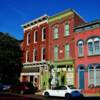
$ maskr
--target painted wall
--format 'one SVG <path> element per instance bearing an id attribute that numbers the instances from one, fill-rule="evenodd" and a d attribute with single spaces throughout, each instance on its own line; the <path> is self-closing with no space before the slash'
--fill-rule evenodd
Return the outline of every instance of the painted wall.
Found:
<path id="1" fill-rule="evenodd" d="M 100 55 L 88 56 L 88 51 L 86 41 L 89 37 L 96 36 L 100 36 L 100 28 L 97 28 L 93 29 L 81 32 L 76 32 L 75 35 L 75 55 L 76 53 L 75 58 L 75 70 L 76 68 L 75 72 L 76 71 L 75 75 L 76 73 L 75 77 L 76 75 L 75 82 L 77 88 L 78 86 L 78 72 L 77 68 L 78 70 L 78 65 L 82 64 L 87 68 L 88 65 L 92 63 L 100 63 Z M 82 57 L 78 57 L 78 52 L 77 41 L 81 39 L 85 41 L 83 50 L 84 54 L 84 56 Z M 85 86 L 85 89 L 89 88 L 88 87 L 88 72 L 85 72 L 85 76 L 84 74 L 85 80 L 85 84 L 84 82 Z"/>

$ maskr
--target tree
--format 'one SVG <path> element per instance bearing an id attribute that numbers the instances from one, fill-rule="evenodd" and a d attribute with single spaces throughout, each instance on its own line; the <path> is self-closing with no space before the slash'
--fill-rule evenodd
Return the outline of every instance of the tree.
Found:
<path id="1" fill-rule="evenodd" d="M 21 57 L 22 55 L 19 41 L 12 37 L 8 34 L 7 34 L 0 32 L 0 81 L 6 83 L 13 83 L 17 81 L 20 75 L 21 70 L 22 68 Z"/>

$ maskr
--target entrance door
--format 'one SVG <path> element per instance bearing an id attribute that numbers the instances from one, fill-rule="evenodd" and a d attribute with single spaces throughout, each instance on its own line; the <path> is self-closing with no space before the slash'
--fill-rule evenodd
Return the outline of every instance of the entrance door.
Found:
<path id="1" fill-rule="evenodd" d="M 82 66 L 80 66 L 78 70 L 79 80 L 78 79 L 79 87 L 80 89 L 84 89 L 84 67 Z"/>

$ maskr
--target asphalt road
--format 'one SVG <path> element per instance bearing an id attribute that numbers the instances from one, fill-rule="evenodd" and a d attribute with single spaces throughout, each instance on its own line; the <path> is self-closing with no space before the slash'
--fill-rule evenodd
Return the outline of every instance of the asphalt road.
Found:
<path id="1" fill-rule="evenodd" d="M 64 100 L 64 98 L 51 97 L 47 98 L 43 96 L 39 95 L 20 95 L 16 94 L 4 93 L 0 93 L 0 100 Z M 84 97 L 83 99 L 77 98 L 78 99 L 74 98 L 71 100 L 100 100 L 100 97 L 94 97 L 96 96 L 92 97 L 94 96 L 90 97 Z"/>

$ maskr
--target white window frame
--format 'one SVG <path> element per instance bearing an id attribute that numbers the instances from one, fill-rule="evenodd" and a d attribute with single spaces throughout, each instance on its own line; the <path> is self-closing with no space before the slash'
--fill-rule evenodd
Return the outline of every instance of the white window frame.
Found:
<path id="1" fill-rule="evenodd" d="M 58 39 L 59 37 L 59 30 L 57 26 L 56 25 L 53 29 L 53 37 L 54 39 Z M 56 31 L 57 29 L 57 33 Z"/>
<path id="2" fill-rule="evenodd" d="M 30 37 L 30 33 L 28 31 L 27 36 L 27 45 L 29 45 Z"/>
<path id="3" fill-rule="evenodd" d="M 66 44 L 65 47 L 65 58 L 70 57 L 70 45 L 68 44 Z M 66 51 L 66 46 L 68 47 Z"/>
<path id="4" fill-rule="evenodd" d="M 83 41 L 79 41 L 78 44 L 78 56 L 81 57 L 85 54 L 84 53 L 83 43 L 84 45 Z M 82 50 L 81 54 L 80 52 L 80 47 Z M 81 48 L 80 46 L 81 44 Z"/>
<path id="5" fill-rule="evenodd" d="M 38 37 L 38 32 L 36 31 L 38 30 L 34 31 L 34 43 L 37 43 L 36 38 L 36 33 Z"/>
<path id="6" fill-rule="evenodd" d="M 38 55 L 34 53 L 37 53 L 37 49 L 35 47 L 33 50 L 33 62 L 36 62 L 35 57 L 35 55 Z"/>
<path id="7" fill-rule="evenodd" d="M 43 50 L 45 50 L 45 53 L 46 53 L 46 49 L 43 47 L 41 51 L 41 59 L 42 61 L 45 61 L 45 59 L 43 59 L 43 56 L 44 54 L 43 54 Z M 46 55 L 46 54 L 45 55 Z"/>
<path id="8" fill-rule="evenodd" d="M 45 41 L 46 40 L 46 36 L 44 39 L 44 35 L 46 35 L 46 33 L 44 33 L 44 28 L 46 31 L 46 27 L 43 27 L 42 30 L 42 41 Z"/>
<path id="9" fill-rule="evenodd" d="M 64 28 L 64 36 L 69 36 L 70 34 L 70 27 L 69 23 L 65 23 Z M 66 30 L 66 24 L 67 26 L 68 24 L 67 28 L 68 27 Z M 66 33 L 67 32 L 69 33 Z"/>
<path id="10" fill-rule="evenodd" d="M 27 49 L 26 54 L 26 63 L 30 62 L 28 61 L 29 51 Z"/>

